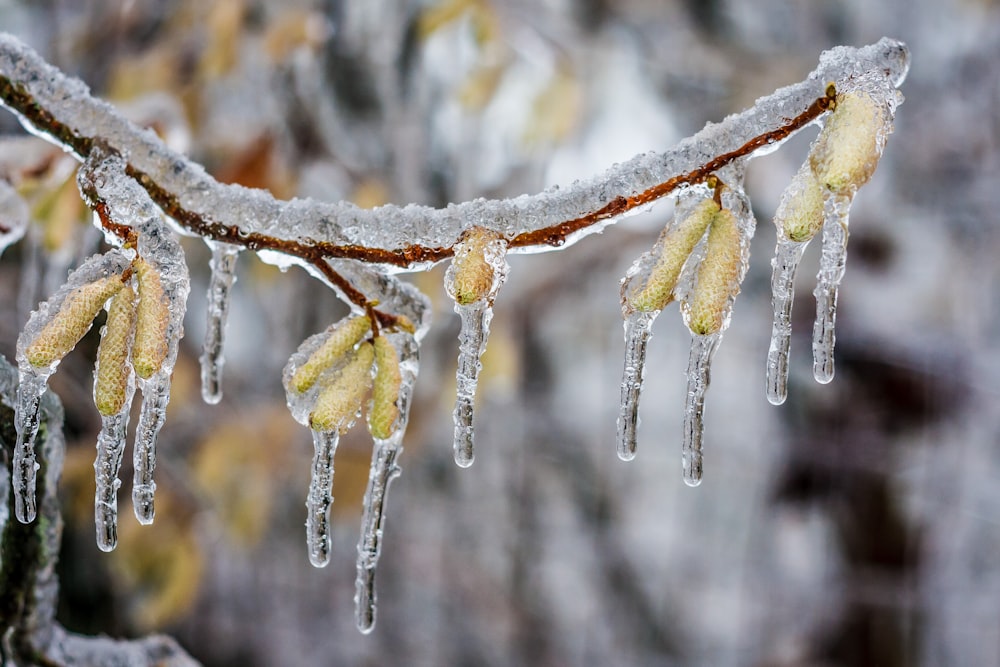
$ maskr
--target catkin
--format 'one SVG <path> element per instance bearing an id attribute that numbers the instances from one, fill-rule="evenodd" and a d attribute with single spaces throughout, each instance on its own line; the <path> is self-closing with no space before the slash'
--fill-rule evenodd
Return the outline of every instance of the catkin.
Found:
<path id="1" fill-rule="evenodd" d="M 869 180 L 876 168 L 884 139 L 886 110 L 865 92 L 851 92 L 837 95 L 836 106 L 811 149 L 809 159 L 813 172 L 820 183 L 836 194 L 850 194 Z"/>
<path id="2" fill-rule="evenodd" d="M 49 366 L 63 358 L 79 341 L 90 328 L 94 319 L 105 303 L 123 287 L 121 276 L 113 275 L 75 288 L 65 297 L 60 308 L 32 342 L 25 350 L 26 357 L 31 365 L 39 368 Z"/>
<path id="3" fill-rule="evenodd" d="M 354 347 L 368 332 L 371 326 L 369 318 L 363 314 L 345 319 L 336 324 L 328 337 L 295 372 L 291 380 L 291 384 L 295 391 L 301 393 L 306 391 L 314 385 L 321 374 L 349 353 Z"/>
<path id="4" fill-rule="evenodd" d="M 137 376 L 146 380 L 160 369 L 168 353 L 167 331 L 170 319 L 169 302 L 162 285 L 161 279 L 156 269 L 142 258 L 137 258 L 133 264 L 137 278 L 138 292 L 138 299 L 135 336 L 132 355 L 133 366 Z"/>
<path id="5" fill-rule="evenodd" d="M 695 334 L 707 335 L 721 331 L 730 299 L 739 288 L 738 282 L 742 258 L 740 235 L 735 215 L 729 209 L 723 209 L 714 216 L 709 230 L 705 257 L 699 266 L 695 285 L 692 292 L 688 316 L 688 328 Z"/>
<path id="6" fill-rule="evenodd" d="M 343 432 L 347 429 L 357 414 L 372 383 L 371 368 L 374 358 L 373 345 L 367 341 L 360 345 L 346 365 L 327 382 L 320 392 L 310 418 L 310 426 L 313 430 L 326 432 L 336 430 Z"/>
<path id="7" fill-rule="evenodd" d="M 129 286 L 117 293 L 111 302 L 106 323 L 98 350 L 94 396 L 95 404 L 100 414 L 107 416 L 118 414 L 124 405 L 131 368 L 128 361 L 130 344 L 136 320 L 136 302 L 135 293 Z"/>
<path id="8" fill-rule="evenodd" d="M 373 342 L 376 372 L 374 382 L 372 404 L 368 416 L 369 431 L 374 438 L 380 440 L 388 439 L 392 435 L 399 416 L 399 409 L 397 402 L 402 381 L 398 355 L 396 349 L 385 336 L 378 336 Z"/>
<path id="9" fill-rule="evenodd" d="M 674 292 L 684 264 L 715 215 L 721 209 L 712 198 L 700 202 L 681 222 L 664 229 L 658 242 L 660 251 L 654 265 L 643 284 L 627 291 L 626 300 L 634 310 L 646 312 L 661 310 L 676 298 Z"/>
<path id="10" fill-rule="evenodd" d="M 783 235 L 788 239 L 795 242 L 803 242 L 812 239 L 822 226 L 824 219 L 824 189 L 813 173 L 810 164 L 805 162 L 783 194 L 778 208 L 775 214 Z"/>
<path id="11" fill-rule="evenodd" d="M 473 227 L 467 231 L 456 248 L 455 255 L 446 275 L 446 289 L 455 302 L 461 305 L 469 305 L 490 296 L 497 278 L 497 262 L 503 258 L 490 257 L 491 251 L 490 245 L 498 242 L 501 237 L 494 231 L 481 227 Z"/>

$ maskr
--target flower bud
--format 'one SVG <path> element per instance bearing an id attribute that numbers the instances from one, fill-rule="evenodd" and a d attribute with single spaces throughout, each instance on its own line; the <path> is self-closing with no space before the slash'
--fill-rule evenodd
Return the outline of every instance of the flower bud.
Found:
<path id="1" fill-rule="evenodd" d="M 400 414 L 397 402 L 402 382 L 402 378 L 397 350 L 385 336 L 378 336 L 373 342 L 376 372 L 374 380 L 372 404 L 368 414 L 369 431 L 375 439 L 382 440 L 388 439 L 394 431 Z"/>
<path id="2" fill-rule="evenodd" d="M 824 220 L 824 189 L 813 173 L 809 162 L 805 162 L 782 195 L 781 201 L 775 214 L 775 221 L 781 235 L 794 242 L 808 242 L 822 227 Z"/>
<path id="3" fill-rule="evenodd" d="M 886 109 L 865 92 L 857 91 L 838 95 L 834 109 L 812 147 L 809 158 L 813 173 L 822 185 L 837 194 L 850 194 L 869 180 L 875 170 L 884 145 L 887 132 L 886 123 Z"/>
<path id="4" fill-rule="evenodd" d="M 126 287 L 115 295 L 108 310 L 108 315 L 98 350 L 94 394 L 95 404 L 101 415 L 108 416 L 118 414 L 124 405 L 131 368 L 128 357 L 136 319 L 136 302 L 135 293 L 131 287 Z"/>
<path id="5" fill-rule="evenodd" d="M 713 199 L 706 199 L 700 203 L 678 223 L 670 225 L 662 232 L 654 249 L 658 255 L 652 268 L 640 286 L 634 281 L 626 287 L 626 300 L 633 310 L 645 312 L 661 310 L 676 298 L 674 292 L 684 264 L 715 215 L 721 209 Z"/>
<path id="6" fill-rule="evenodd" d="M 25 350 L 26 357 L 31 365 L 39 368 L 49 366 L 63 358 L 79 341 L 90 328 L 94 319 L 105 303 L 124 286 L 120 275 L 112 275 L 76 288 L 65 297 L 59 309 L 34 340 Z"/>
<path id="7" fill-rule="evenodd" d="M 309 419 L 311 428 L 316 431 L 327 432 L 336 430 L 342 433 L 352 424 L 372 383 L 371 369 L 374 358 L 373 345 L 365 341 L 352 353 L 349 362 L 332 377 L 325 380 Z"/>
<path id="8" fill-rule="evenodd" d="M 460 305 L 468 305 L 484 299 L 492 299 L 505 276 L 506 266 L 505 260 L 506 242 L 500 235 L 493 231 L 482 227 L 473 227 L 466 231 L 461 240 L 456 246 L 453 260 L 447 271 L 445 281 L 447 291 L 454 301 Z"/>
<path id="9" fill-rule="evenodd" d="M 706 335 L 720 332 L 728 314 L 730 298 L 738 293 L 742 256 L 740 237 L 736 216 L 729 209 L 723 209 L 714 216 L 709 230 L 705 257 L 699 266 L 687 313 L 687 326 L 692 333 Z"/>
<path id="10" fill-rule="evenodd" d="M 342 320 L 333 326 L 326 340 L 308 358 L 295 372 L 291 381 L 291 385 L 297 392 L 302 393 L 310 389 L 324 371 L 331 367 L 352 351 L 356 344 L 367 334 L 371 327 L 369 318 L 363 314 Z"/>
<path id="11" fill-rule="evenodd" d="M 134 370 L 140 378 L 147 379 L 160 370 L 168 352 L 167 331 L 170 319 L 169 302 L 157 270 L 142 258 L 137 257 L 133 264 L 137 279 L 138 291 L 138 299 L 135 337 L 133 346 L 132 359 Z"/>

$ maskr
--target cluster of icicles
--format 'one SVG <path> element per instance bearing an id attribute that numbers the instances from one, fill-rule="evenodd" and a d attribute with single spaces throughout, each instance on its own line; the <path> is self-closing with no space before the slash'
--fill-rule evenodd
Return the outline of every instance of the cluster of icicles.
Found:
<path id="1" fill-rule="evenodd" d="M 102 308 L 108 311 L 96 364 L 94 397 L 103 422 L 97 445 L 95 513 L 98 546 L 109 552 L 116 544 L 118 474 L 124 451 L 128 418 L 135 388 L 143 394 L 135 441 L 133 501 L 140 523 L 153 521 L 155 440 L 164 417 L 189 286 L 182 249 L 145 192 L 126 176 L 119 158 L 103 156 L 99 164 L 85 163 L 79 178 L 85 196 L 96 193 L 117 217 L 115 222 L 132 230 L 123 246 L 85 261 L 61 289 L 33 313 L 18 341 L 20 385 L 16 409 L 18 434 L 12 477 L 16 515 L 23 523 L 33 521 L 36 462 L 33 450 L 40 398 L 60 359 L 78 343 Z M 313 430 L 314 455 L 307 499 L 307 546 L 311 564 L 322 568 L 329 560 L 334 456 L 340 436 L 355 423 L 364 408 L 374 447 L 358 547 L 356 621 L 364 633 L 375 623 L 375 568 L 380 554 L 387 488 L 400 471 L 397 464 L 418 368 L 419 331 L 402 315 L 386 327 L 369 311 L 359 310 L 305 341 L 290 359 L 282 377 L 293 417 Z M 738 159 L 700 183 L 677 192 L 674 216 L 652 249 L 636 261 L 621 283 L 626 345 L 617 449 L 622 460 L 634 458 L 646 349 L 657 314 L 675 299 L 692 335 L 682 444 L 683 480 L 696 486 L 702 478 L 703 411 L 711 360 L 728 325 L 733 304 L 746 270 L 755 221 L 742 185 L 746 159 Z M 860 88 L 837 95 L 832 111 L 817 121 L 822 127 L 806 161 L 784 194 L 774 220 L 779 234 L 772 278 L 773 332 L 767 363 L 767 397 L 775 405 L 786 400 L 793 280 L 806 244 L 822 230 L 822 257 L 816 290 L 817 314 L 813 340 L 814 376 L 824 384 L 833 378 L 834 326 L 838 286 L 844 271 L 849 208 L 857 189 L 871 177 L 891 128 L 892 109 Z M 471 226 L 458 241 L 444 282 L 461 320 L 453 453 L 458 466 L 473 464 L 473 405 L 494 302 L 508 271 L 506 237 L 483 226 Z M 202 356 L 202 394 L 207 403 L 219 402 L 227 312 L 240 247 L 209 240 L 212 252 L 207 329 Z M 9 225 L 8 236 L 13 240 L 25 225 Z"/>

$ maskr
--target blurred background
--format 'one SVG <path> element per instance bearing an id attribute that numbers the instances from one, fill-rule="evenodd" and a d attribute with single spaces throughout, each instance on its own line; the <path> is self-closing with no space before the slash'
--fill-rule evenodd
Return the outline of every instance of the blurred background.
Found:
<path id="1" fill-rule="evenodd" d="M 156 524 L 139 528 L 123 494 L 120 547 L 107 556 L 94 541 L 92 464 L 99 419 L 90 399 L 96 327 L 50 382 L 66 406 L 69 448 L 62 486 L 65 518 L 59 619 L 69 630 L 122 637 L 166 631 L 205 665 L 719 665 L 786 666 L 1000 665 L 1000 262 L 1000 160 L 1000 5 L 990 0 L 672 0 L 327 0 L 318 2 L 263 0 L 129 2 L 0 0 L 0 24 L 225 180 L 270 189 L 276 196 L 442 205 L 479 196 L 510 196 L 592 175 L 639 152 L 662 149 L 810 72 L 827 47 L 870 44 L 885 35 L 907 41 L 914 58 L 895 128 L 879 170 L 854 203 L 847 275 L 840 296 L 835 381 L 823 387 L 812 381 L 809 354 L 816 247 L 799 273 L 789 401 L 778 409 L 764 399 L 774 208 L 806 153 L 814 128 L 750 166 L 747 189 L 759 221 L 751 267 L 715 366 L 706 406 L 706 481 L 695 490 L 681 482 L 679 450 L 688 337 L 675 308 L 660 316 L 650 348 L 636 461 L 618 461 L 614 441 L 623 348 L 618 282 L 635 258 L 652 244 L 671 211 L 665 204 L 558 253 L 511 257 L 512 272 L 499 298 L 479 396 L 476 465 L 465 471 L 454 466 L 451 447 L 457 324 L 442 286 L 443 267 L 409 277 L 435 300 L 435 324 L 425 343 L 401 477 L 392 486 L 378 583 L 379 623 L 368 637 L 353 627 L 355 548 L 371 443 L 363 428 L 346 435 L 336 460 L 334 553 L 324 571 L 308 565 L 303 528 L 311 451 L 309 435 L 285 409 L 279 371 L 300 341 L 341 317 L 346 309 L 301 271 L 282 272 L 243 256 L 231 314 L 223 402 L 212 408 L 201 402 L 198 381 L 209 253 L 198 239 L 185 240 L 194 285 L 157 470 Z M 0 113 L 0 167 L 27 192 L 36 224 L 0 261 L 0 352 L 9 358 L 26 317 L 101 240 L 76 194 L 72 163 Z"/>

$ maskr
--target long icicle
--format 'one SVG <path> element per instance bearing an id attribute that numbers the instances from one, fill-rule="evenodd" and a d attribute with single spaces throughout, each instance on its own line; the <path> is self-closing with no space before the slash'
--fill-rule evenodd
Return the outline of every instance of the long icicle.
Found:
<path id="1" fill-rule="evenodd" d="M 109 552 L 115 549 L 117 542 L 117 492 L 121 485 L 118 475 L 126 443 L 126 436 L 131 400 L 127 400 L 122 410 L 117 414 L 102 417 L 102 424 L 97 441 L 97 456 L 94 464 L 96 488 L 95 495 L 95 523 L 97 544 L 102 551 Z"/>
<path id="2" fill-rule="evenodd" d="M 794 295 L 794 281 L 798 266 L 807 243 L 779 239 L 772 263 L 771 296 L 773 311 L 772 332 L 767 360 L 766 395 L 769 402 L 774 405 L 783 404 L 787 397 L 788 362 L 792 329 L 791 318 Z"/>
<path id="3" fill-rule="evenodd" d="M 166 406 L 169 400 L 170 384 L 170 377 L 161 370 L 148 380 L 140 380 L 139 384 L 143 397 L 136 433 L 133 456 L 134 474 L 132 493 L 134 513 L 139 522 L 144 525 L 152 524 L 155 516 L 154 497 L 156 485 L 153 476 L 156 463 L 156 453 L 155 448 L 157 435 L 164 422 Z"/>
<path id="4" fill-rule="evenodd" d="M 814 295 L 816 299 L 816 318 L 813 331 L 813 370 L 816 381 L 823 384 L 829 383 L 834 377 L 834 357 L 836 310 L 839 286 L 845 270 L 850 198 L 833 196 L 826 200 L 820 266 Z"/>
<path id="5" fill-rule="evenodd" d="M 48 374 L 25 373 L 22 368 L 17 393 L 16 416 L 17 440 L 14 450 L 12 465 L 12 484 L 15 502 L 15 516 L 22 524 L 34 521 L 36 514 L 35 490 L 37 466 L 34 445 L 39 426 L 39 411 L 41 396 L 45 392 Z"/>
<path id="6" fill-rule="evenodd" d="M 702 482 L 703 464 L 702 446 L 703 438 L 703 418 L 705 395 L 710 383 L 710 365 L 721 338 L 721 333 L 706 335 L 692 335 L 687 374 L 687 388 L 684 415 L 682 454 L 683 478 L 685 483 L 690 486 L 697 486 Z"/>
<path id="7" fill-rule="evenodd" d="M 625 356 L 621 394 L 620 410 L 617 425 L 617 452 L 620 459 L 624 461 L 632 460 L 636 454 L 637 444 L 638 406 L 643 383 L 647 345 L 652 333 L 652 325 L 658 313 L 635 311 L 627 316 L 624 322 L 625 348 Z"/>
<path id="8" fill-rule="evenodd" d="M 485 348 L 493 313 L 492 304 L 487 300 L 481 300 L 468 305 L 456 304 L 455 309 L 461 320 L 461 327 L 459 335 L 459 352 L 456 379 L 456 403 L 453 417 L 455 426 L 454 437 L 454 452 L 455 462 L 463 468 L 471 466 L 474 460 L 474 430 L 473 426 L 475 397 L 478 383 L 478 377 L 482 367 L 480 360 Z"/>
<path id="9" fill-rule="evenodd" d="M 307 511 L 307 542 L 309 559 L 312 565 L 318 568 L 327 566 L 329 560 L 331 547 L 329 522 L 330 518 L 330 511 L 333 501 L 332 490 L 334 470 L 334 458 L 340 434 L 338 429 L 327 431 L 312 430 L 314 450 L 309 490 L 306 503 Z"/>
<path id="10" fill-rule="evenodd" d="M 222 374 L 224 363 L 224 345 L 231 290 L 236 280 L 235 273 L 240 248 L 230 244 L 209 242 L 212 251 L 211 268 L 211 278 L 207 294 L 207 322 L 203 350 L 200 360 L 201 365 L 202 397 L 207 404 L 217 404 L 222 398 Z"/>
<path id="11" fill-rule="evenodd" d="M 375 587 L 376 567 L 380 556 L 384 531 L 386 497 L 390 483 L 402 472 L 396 461 L 403 450 L 401 445 L 408 421 L 413 390 L 418 370 L 418 345 L 412 337 L 399 337 L 400 366 L 400 384 L 396 404 L 399 415 L 395 429 L 386 440 L 375 439 L 368 485 L 364 497 L 361 531 L 358 546 L 355 610 L 356 625 L 361 632 L 367 634 L 373 630 L 376 619 L 376 591 Z"/>

